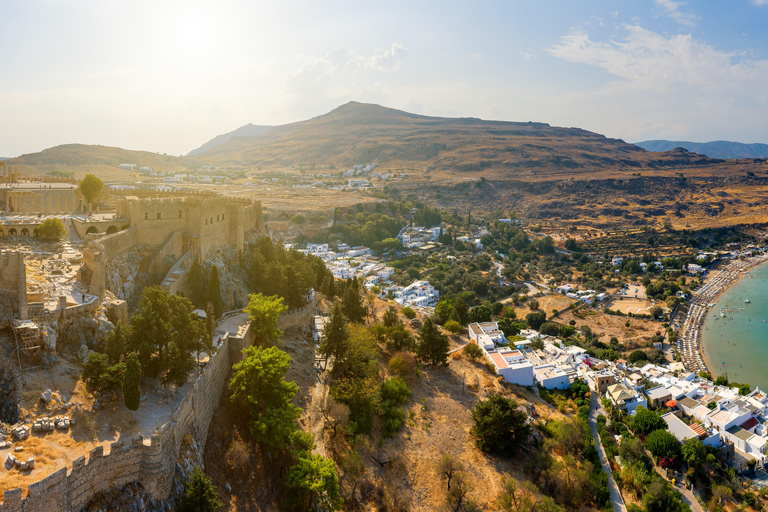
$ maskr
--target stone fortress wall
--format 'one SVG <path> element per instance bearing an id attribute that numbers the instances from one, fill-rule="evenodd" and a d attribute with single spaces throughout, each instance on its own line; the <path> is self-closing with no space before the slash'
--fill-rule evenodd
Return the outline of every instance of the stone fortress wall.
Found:
<path id="1" fill-rule="evenodd" d="M 120 254 L 138 245 L 146 245 L 154 248 L 148 272 L 161 273 L 168 269 L 164 262 L 169 255 L 179 259 L 189 251 L 191 258 L 205 259 L 223 247 L 242 250 L 245 242 L 245 233 L 253 229 L 265 232 L 260 202 L 205 194 L 197 196 L 181 197 L 176 196 L 140 198 L 136 196 L 127 196 L 116 201 L 116 217 L 129 219 L 129 227 L 123 231 L 91 241 L 83 252 L 83 259 L 91 274 L 89 293 L 102 297 L 106 286 L 106 266 L 109 261 Z"/>
<path id="2" fill-rule="evenodd" d="M 232 366 L 243 358 L 242 349 L 253 344 L 253 336 L 249 325 L 238 333 L 219 333 L 217 352 L 201 372 L 168 422 L 149 438 L 140 436 L 112 443 L 108 450 L 99 447 L 74 461 L 71 468 L 63 468 L 44 479 L 30 485 L 25 498 L 21 488 L 5 491 L 0 512 L 80 510 L 96 493 L 137 481 L 156 499 L 167 499 L 171 491 L 177 458 L 185 435 L 192 424 L 196 424 L 204 442 L 211 421 Z M 243 249 L 246 232 L 254 228 L 264 233 L 261 203 L 200 193 L 198 197 L 141 198 L 128 196 L 118 201 L 118 216 L 130 219 L 129 227 L 114 234 L 99 237 L 91 241 L 83 252 L 83 262 L 90 276 L 90 294 L 102 298 L 105 290 L 106 266 L 109 261 L 136 246 L 145 245 L 154 247 L 152 262 L 174 255 L 178 258 L 189 252 L 202 259 L 222 247 Z M 21 317 L 26 317 L 26 278 L 23 252 L 1 251 L 0 256 L 0 289 L 17 294 L 20 308 L 25 307 Z M 282 315 L 278 324 L 281 329 L 309 324 L 314 303 Z M 95 298 L 77 309 L 89 309 L 97 302 Z"/>
<path id="3" fill-rule="evenodd" d="M 139 482 L 156 499 L 167 499 L 170 494 L 174 476 L 176 462 L 184 437 L 193 423 L 197 424 L 201 433 L 205 436 L 227 380 L 231 367 L 242 359 L 242 349 L 253 344 L 253 335 L 249 325 L 241 334 L 225 333 L 219 338 L 218 350 L 209 363 L 202 371 L 169 421 L 158 429 L 157 433 L 148 438 L 140 436 L 112 443 L 107 452 L 102 446 L 91 450 L 87 458 L 83 456 L 73 461 L 72 468 L 63 468 L 44 479 L 29 485 L 27 496 L 23 497 L 22 488 L 5 491 L 3 501 L 0 505 L 0 512 L 24 512 L 28 511 L 53 512 L 79 510 L 98 492 L 120 487 L 132 482 Z"/>

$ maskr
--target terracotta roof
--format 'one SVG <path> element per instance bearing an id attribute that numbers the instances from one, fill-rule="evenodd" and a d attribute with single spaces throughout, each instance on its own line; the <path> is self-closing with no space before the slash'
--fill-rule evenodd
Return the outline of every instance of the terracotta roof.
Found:
<path id="1" fill-rule="evenodd" d="M 706 432 L 704 428 L 699 424 L 695 422 L 688 426 L 699 436 L 707 435 L 706 434 Z"/>
<path id="2" fill-rule="evenodd" d="M 745 430 L 749 430 L 753 428 L 759 424 L 759 422 L 753 417 L 752 417 L 742 424 L 741 423 L 740 427 Z"/>

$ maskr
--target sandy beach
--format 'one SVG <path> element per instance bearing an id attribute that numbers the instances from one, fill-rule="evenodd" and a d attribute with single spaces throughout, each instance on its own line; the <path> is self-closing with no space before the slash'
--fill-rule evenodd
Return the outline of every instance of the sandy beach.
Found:
<path id="1" fill-rule="evenodd" d="M 743 277 L 749 274 L 750 269 L 768 260 L 768 254 L 762 254 L 757 256 L 732 261 L 720 269 L 712 271 L 702 286 L 693 293 L 685 320 L 678 334 L 677 348 L 681 355 L 685 366 L 688 370 L 697 372 L 708 371 L 712 368 L 710 361 L 706 360 L 701 342 L 701 330 L 710 309 L 724 292 L 739 281 Z"/>

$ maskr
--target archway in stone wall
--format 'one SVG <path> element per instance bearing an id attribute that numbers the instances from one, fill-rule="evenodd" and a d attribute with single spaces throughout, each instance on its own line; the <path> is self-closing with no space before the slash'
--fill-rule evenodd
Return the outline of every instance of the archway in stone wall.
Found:
<path id="1" fill-rule="evenodd" d="M 109 235 L 116 233 L 118 230 L 118 229 L 115 225 L 111 226 L 107 229 L 106 234 Z"/>
<path id="2" fill-rule="evenodd" d="M 89 226 L 86 231 L 86 235 L 89 234 L 96 234 L 99 232 L 97 228 L 94 226 Z"/>
<path id="3" fill-rule="evenodd" d="M 27 227 L 21 229 L 21 236 L 29 236 L 29 231 Z"/>
<path id="4" fill-rule="evenodd" d="M 16 236 L 17 232 L 15 228 L 10 228 L 8 232 L 9 236 Z"/>

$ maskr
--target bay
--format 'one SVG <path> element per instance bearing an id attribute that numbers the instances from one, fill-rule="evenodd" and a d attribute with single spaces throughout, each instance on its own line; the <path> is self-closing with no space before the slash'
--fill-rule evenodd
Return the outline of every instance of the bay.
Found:
<path id="1" fill-rule="evenodd" d="M 768 391 L 768 264 L 762 264 L 750 270 L 750 275 L 745 275 L 738 282 L 723 293 L 710 310 L 704 323 L 701 337 L 704 353 L 713 377 L 726 375 L 731 382 L 746 383 Z"/>

